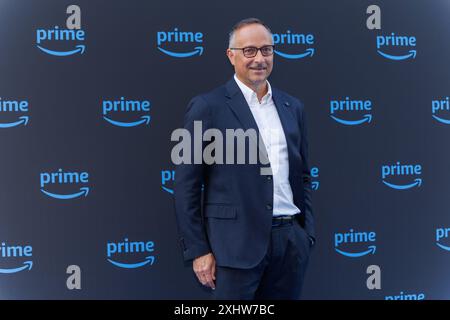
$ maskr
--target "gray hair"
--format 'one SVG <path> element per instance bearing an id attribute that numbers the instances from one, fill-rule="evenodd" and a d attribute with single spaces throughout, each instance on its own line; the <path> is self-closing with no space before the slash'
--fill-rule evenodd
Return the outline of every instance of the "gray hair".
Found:
<path id="1" fill-rule="evenodd" d="M 233 27 L 229 33 L 229 43 L 228 47 L 230 48 L 234 46 L 234 44 L 235 32 L 239 29 L 245 26 L 253 24 L 259 24 L 265 27 L 272 37 L 272 33 L 269 27 L 264 22 L 257 18 L 246 18 L 236 23 Z"/>

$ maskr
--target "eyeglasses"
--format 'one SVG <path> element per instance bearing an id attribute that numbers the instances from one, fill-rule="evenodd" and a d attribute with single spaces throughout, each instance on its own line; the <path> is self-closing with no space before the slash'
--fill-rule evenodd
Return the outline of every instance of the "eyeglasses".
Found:
<path id="1" fill-rule="evenodd" d="M 262 55 L 265 56 L 270 56 L 273 54 L 274 50 L 274 45 L 266 45 L 259 48 L 255 47 L 234 48 L 229 48 L 232 50 L 241 50 L 243 51 L 243 55 L 248 58 L 252 58 L 256 56 L 259 50 L 260 50 Z"/>

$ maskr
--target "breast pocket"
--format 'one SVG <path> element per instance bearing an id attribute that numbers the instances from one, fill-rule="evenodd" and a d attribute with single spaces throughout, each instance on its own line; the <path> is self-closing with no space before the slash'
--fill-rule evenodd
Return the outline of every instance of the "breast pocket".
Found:
<path id="1" fill-rule="evenodd" d="M 222 205 L 218 205 L 207 204 L 204 208 L 204 216 L 207 218 L 228 219 L 236 219 L 237 213 L 237 208 L 232 206 Z"/>

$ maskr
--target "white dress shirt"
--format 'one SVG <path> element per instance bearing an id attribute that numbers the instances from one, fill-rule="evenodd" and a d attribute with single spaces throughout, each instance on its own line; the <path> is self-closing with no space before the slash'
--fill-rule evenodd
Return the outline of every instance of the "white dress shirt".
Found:
<path id="1" fill-rule="evenodd" d="M 267 80 L 268 90 L 266 95 L 259 101 L 256 93 L 242 82 L 234 75 L 235 80 L 242 92 L 255 120 L 266 148 L 271 167 L 273 174 L 273 184 L 274 188 L 273 197 L 273 216 L 286 215 L 292 215 L 300 212 L 299 208 L 293 203 L 293 195 L 289 180 L 289 166 L 287 145 L 285 136 L 279 116 L 272 98 L 272 90 L 269 82 Z"/>

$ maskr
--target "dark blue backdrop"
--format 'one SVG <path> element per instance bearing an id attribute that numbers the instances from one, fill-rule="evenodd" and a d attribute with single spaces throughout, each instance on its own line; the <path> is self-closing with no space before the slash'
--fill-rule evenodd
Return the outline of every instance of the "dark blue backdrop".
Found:
<path id="1" fill-rule="evenodd" d="M 0 299 L 80 299 L 196 299 L 208 297 L 208 292 L 198 284 L 189 265 L 184 265 L 178 244 L 172 194 L 171 131 L 181 126 L 185 108 L 190 98 L 222 84 L 234 74 L 225 55 L 229 28 L 240 19 L 255 16 L 265 21 L 276 34 L 312 34 L 308 43 L 278 44 L 276 48 L 282 54 L 303 56 L 292 59 L 276 54 L 271 84 L 301 99 L 305 104 L 309 120 L 310 160 L 316 174 L 313 196 L 317 230 L 317 242 L 307 274 L 304 299 L 384 299 L 388 297 L 409 295 L 429 299 L 447 299 L 449 295 L 450 240 L 445 231 L 450 225 L 448 209 L 450 113 L 446 98 L 450 95 L 450 19 L 450 3 L 446 0 L 420 1 L 265 1 L 169 1 L 26 1 L 0 0 L 0 178 Z M 48 40 L 51 31 L 66 29 L 67 7 L 72 4 L 80 6 L 82 37 L 66 40 Z M 138 110 L 103 112 L 104 101 L 149 101 L 151 107 Z M 381 8 L 381 31 L 366 28 L 367 7 L 374 4 Z M 78 265 L 81 270 L 81 290 L 69 290 L 66 285 L 68 265 Z M 175 31 L 201 33 L 196 42 L 157 42 Z M 381 271 L 381 290 L 368 290 L 366 268 L 377 264 Z M 192 55 L 184 58 L 171 56 L 157 48 Z M 357 100 L 372 105 L 364 110 L 356 108 Z M 387 42 L 387 36 L 394 37 L 396 45 L 376 46 Z M 332 101 L 344 109 L 331 112 Z M 345 106 L 347 96 L 353 107 Z M 199 45 L 203 53 L 194 52 Z"/>

